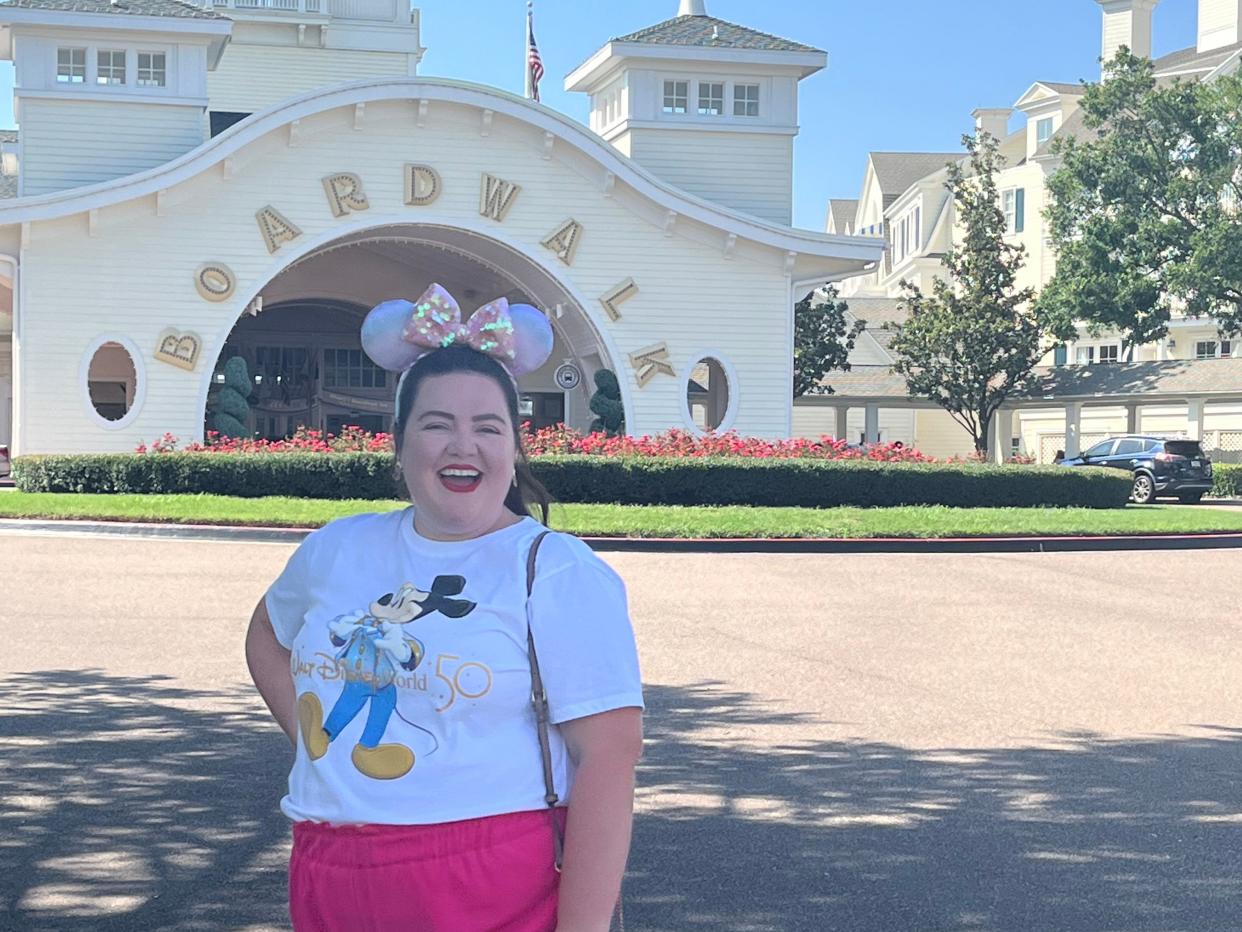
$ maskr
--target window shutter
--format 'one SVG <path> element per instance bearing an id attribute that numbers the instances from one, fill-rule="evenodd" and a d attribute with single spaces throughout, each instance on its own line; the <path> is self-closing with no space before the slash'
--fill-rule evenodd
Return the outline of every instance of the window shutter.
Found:
<path id="1" fill-rule="evenodd" d="M 1054 354 L 1054 365 L 1058 366 L 1062 366 L 1066 365 L 1068 356 L 1066 344 L 1060 344 L 1055 347 Z"/>
<path id="2" fill-rule="evenodd" d="M 1015 232 L 1020 233 L 1024 231 L 1024 188 L 1017 188 L 1015 196 Z"/>

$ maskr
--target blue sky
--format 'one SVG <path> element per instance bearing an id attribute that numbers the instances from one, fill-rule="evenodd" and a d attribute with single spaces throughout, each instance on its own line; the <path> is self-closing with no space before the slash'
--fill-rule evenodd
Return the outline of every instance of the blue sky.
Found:
<path id="1" fill-rule="evenodd" d="M 961 133 L 972 130 L 971 111 L 979 106 L 1010 106 L 1037 79 L 1067 82 L 1098 78 L 1101 12 L 1096 0 L 770 0 L 764 4 L 733 0 L 705 0 L 710 15 L 826 49 L 830 67 L 802 82 L 800 129 L 795 151 L 795 225 L 822 230 L 828 197 L 857 197 L 868 151 L 951 151 L 958 148 Z M 457 78 L 523 92 L 525 0 L 414 0 L 422 11 L 425 75 Z M 562 91 L 563 77 L 609 39 L 675 16 L 678 0 L 628 0 L 614 4 L 579 0 L 536 0 L 536 34 L 547 73 L 541 87 L 544 102 L 580 120 L 587 119 L 587 98 Z M 1194 44 L 1196 0 L 1164 0 L 1155 11 L 1154 53 L 1158 55 Z M 11 126 L 12 69 L 0 70 L 0 125 Z"/>

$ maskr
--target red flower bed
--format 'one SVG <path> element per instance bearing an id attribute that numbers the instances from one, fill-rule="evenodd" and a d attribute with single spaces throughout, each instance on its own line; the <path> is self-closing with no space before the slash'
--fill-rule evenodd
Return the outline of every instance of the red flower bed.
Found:
<path id="1" fill-rule="evenodd" d="M 676 429 L 652 436 L 632 437 L 625 436 L 609 437 L 602 433 L 582 434 L 560 424 L 527 434 L 526 449 L 530 455 L 572 454 L 633 457 L 698 458 L 717 457 L 777 458 L 781 459 L 804 458 L 840 460 L 866 460 L 886 462 L 931 462 L 930 458 L 913 449 L 897 444 L 875 444 L 864 448 L 825 436 L 816 440 L 802 439 L 771 440 L 740 436 L 735 432 L 698 434 Z"/>
<path id="2" fill-rule="evenodd" d="M 320 431 L 300 427 L 291 438 L 274 440 L 224 437 L 214 431 L 208 431 L 205 442 L 194 441 L 179 449 L 180 440 L 169 432 L 149 445 L 140 444 L 135 452 L 144 453 L 196 452 L 207 453 L 288 453 L 393 452 L 393 441 L 391 435 L 382 433 L 371 434 L 360 428 L 346 426 L 340 435 L 326 434 Z"/>
<path id="3" fill-rule="evenodd" d="M 632 437 L 609 437 L 603 433 L 583 434 L 562 425 L 532 431 L 524 424 L 526 450 L 531 457 L 572 454 L 615 457 L 699 458 L 730 457 L 791 459 L 864 460 L 879 462 L 931 462 L 935 460 L 901 444 L 879 444 L 862 447 L 825 436 L 816 440 L 800 439 L 774 440 L 740 436 L 736 432 L 699 434 L 676 429 L 652 436 Z M 292 438 L 273 441 L 221 437 L 215 432 L 208 432 L 206 442 L 191 442 L 181 449 L 185 452 L 224 453 L 273 453 L 392 452 L 394 442 L 389 434 L 370 434 L 360 428 L 346 427 L 339 436 L 300 428 Z M 138 453 L 165 453 L 178 451 L 179 439 L 167 433 L 157 441 L 137 447 Z"/>

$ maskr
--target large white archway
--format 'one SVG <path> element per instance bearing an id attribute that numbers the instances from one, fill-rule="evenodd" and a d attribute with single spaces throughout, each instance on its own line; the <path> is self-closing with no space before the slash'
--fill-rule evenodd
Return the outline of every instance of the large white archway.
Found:
<path id="1" fill-rule="evenodd" d="M 677 377 L 705 338 L 738 369 L 731 423 L 740 431 L 763 436 L 788 433 L 793 294 L 804 283 L 839 276 L 879 257 L 880 243 L 783 228 L 692 197 L 660 181 L 584 128 L 545 108 L 489 88 L 420 79 L 387 79 L 316 91 L 253 116 L 195 150 L 150 170 L 104 184 L 0 204 L 0 239 L 22 243 L 17 336 L 14 340 L 15 442 L 22 452 L 124 451 L 169 432 L 185 440 L 200 435 L 216 362 L 242 313 L 255 301 L 320 299 L 367 306 L 390 297 L 415 297 L 429 277 L 375 295 L 356 292 L 367 277 L 344 275 L 301 293 L 281 289 L 330 253 L 437 250 L 451 263 L 467 258 L 503 292 L 511 288 L 549 311 L 568 357 L 579 361 L 587 391 L 596 365 L 616 370 L 629 432 L 652 433 L 684 424 L 685 387 Z M 102 316 L 117 323 L 147 356 L 150 387 L 143 410 L 124 429 L 104 430 L 90 420 L 70 391 L 51 387 L 67 350 L 84 351 Z M 430 193 L 412 194 L 411 171 L 436 179 Z M 471 310 L 494 295 L 457 296 Z"/>
<path id="2" fill-rule="evenodd" d="M 233 318 L 223 321 L 207 344 L 215 347 L 215 357 L 200 369 L 199 411 L 206 412 L 211 388 L 225 357 L 237 352 L 240 331 L 259 329 L 251 324 L 275 308 L 286 323 L 290 306 L 354 307 L 358 311 L 349 346 L 356 347 L 357 327 L 366 308 L 390 298 L 414 299 L 432 280 L 442 283 L 458 298 L 465 315 L 495 297 L 533 304 L 547 312 L 557 341 L 552 357 L 543 369 L 522 379 L 520 387 L 525 397 L 547 400 L 550 395 L 562 396 L 558 417 L 542 420 L 532 412 L 531 419 L 538 425 L 559 420 L 583 430 L 592 418 L 587 407 L 596 370 L 615 367 L 617 351 L 573 286 L 539 257 L 531 255 L 493 230 L 461 222 L 461 218 L 433 218 L 412 224 L 407 216 L 367 218 L 373 222 L 319 237 L 276 263 L 274 273 L 260 285 L 232 297 Z M 563 362 L 573 362 L 583 374 L 579 387 L 569 390 L 553 384 L 552 371 Z M 310 426 L 324 429 L 323 417 L 308 415 Z M 628 386 L 622 385 L 623 402 L 629 414 Z M 372 398 L 364 410 L 379 411 Z M 311 412 L 310 401 L 295 410 Z M 342 342 L 338 326 L 335 341 Z"/>

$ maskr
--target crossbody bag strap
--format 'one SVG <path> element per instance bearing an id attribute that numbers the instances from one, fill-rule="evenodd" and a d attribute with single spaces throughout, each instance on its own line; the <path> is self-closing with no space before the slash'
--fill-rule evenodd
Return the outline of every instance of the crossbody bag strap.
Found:
<path id="1" fill-rule="evenodd" d="M 536 570 L 536 559 L 540 545 L 550 532 L 544 530 L 533 541 L 527 557 L 527 594 L 526 609 L 528 644 L 532 689 L 531 696 L 536 716 L 545 788 L 545 800 L 552 818 L 556 870 L 560 872 L 563 862 L 563 834 L 555 812 L 559 798 L 556 791 L 551 754 L 549 731 L 549 706 L 540 671 L 533 635 L 531 601 Z"/>

